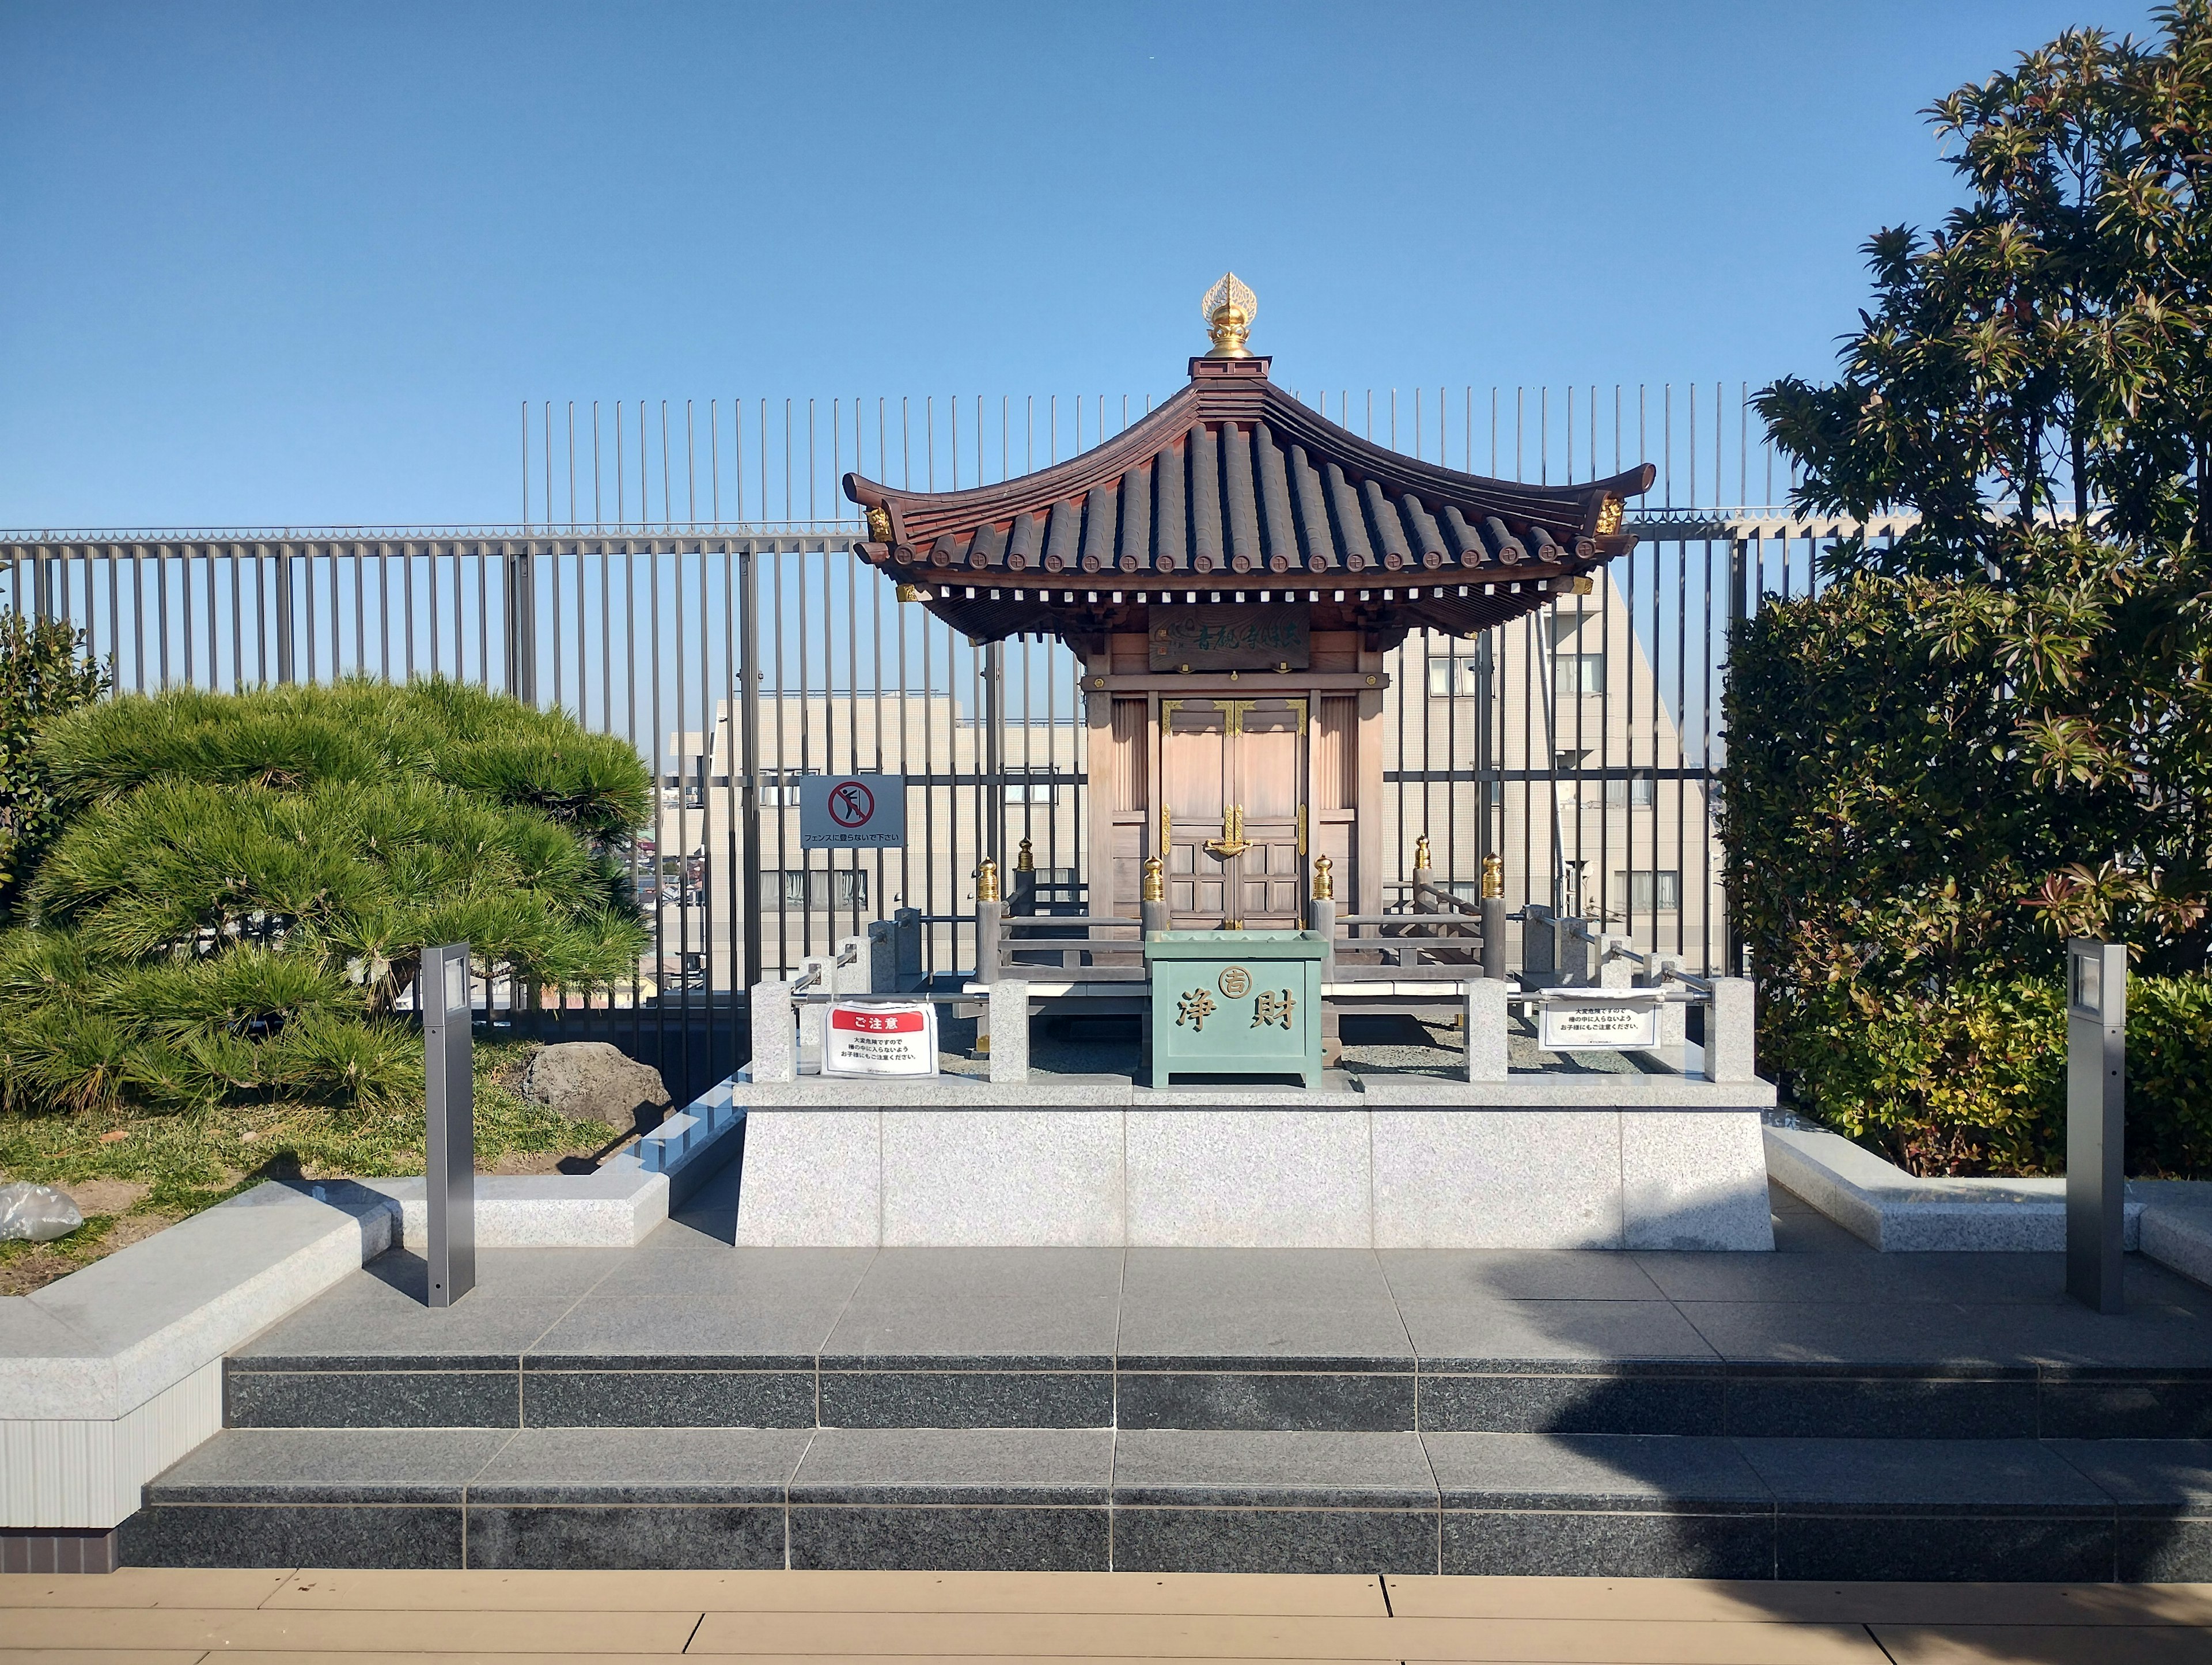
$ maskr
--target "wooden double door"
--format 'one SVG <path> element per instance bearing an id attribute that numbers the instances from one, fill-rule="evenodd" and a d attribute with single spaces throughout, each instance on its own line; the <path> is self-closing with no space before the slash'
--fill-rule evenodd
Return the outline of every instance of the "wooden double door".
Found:
<path id="1" fill-rule="evenodd" d="M 1160 702 L 1159 847 L 1164 850 L 1167 898 L 1175 928 L 1297 928 L 1304 925 L 1308 841 L 1306 779 L 1308 701 L 1301 697 L 1231 697 L 1165 698 Z"/>

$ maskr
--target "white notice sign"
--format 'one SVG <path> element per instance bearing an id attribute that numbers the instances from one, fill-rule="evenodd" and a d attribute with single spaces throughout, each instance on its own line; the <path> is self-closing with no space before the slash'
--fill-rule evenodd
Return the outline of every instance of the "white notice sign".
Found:
<path id="1" fill-rule="evenodd" d="M 1555 1052 L 1652 1048 L 1657 1046 L 1658 995 L 1656 990 L 1583 989 L 1546 990 L 1540 1003 L 1539 1045 L 1545 1050 Z"/>
<path id="2" fill-rule="evenodd" d="M 933 1076 L 939 1073 L 937 1024 L 933 1003 L 873 1001 L 830 1004 L 824 1031 L 823 1075 L 834 1077 Z"/>
<path id="3" fill-rule="evenodd" d="M 902 848 L 905 841 L 905 784 L 902 776 L 875 775 L 801 776 L 799 781 L 801 846 L 805 848 Z"/>

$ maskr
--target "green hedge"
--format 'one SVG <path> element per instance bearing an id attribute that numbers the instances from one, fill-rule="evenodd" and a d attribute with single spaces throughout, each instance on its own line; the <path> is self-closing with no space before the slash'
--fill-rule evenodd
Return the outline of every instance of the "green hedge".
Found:
<path id="1" fill-rule="evenodd" d="M 2052 1174 L 2064 1171 L 2065 1021 L 2059 975 L 1877 994 L 1856 979 L 1827 983 L 1774 1011 L 1764 1029 L 1765 1052 L 1781 1059 L 1801 1108 L 1918 1174 Z M 2212 1085 L 2205 1068 L 2212 1052 L 2212 977 L 2132 978 L 2129 986 L 2127 1170 L 2138 1177 L 2212 1175 Z"/>

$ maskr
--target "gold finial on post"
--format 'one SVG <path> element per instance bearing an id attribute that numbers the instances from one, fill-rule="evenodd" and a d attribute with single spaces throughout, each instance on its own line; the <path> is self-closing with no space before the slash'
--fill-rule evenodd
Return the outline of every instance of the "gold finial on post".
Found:
<path id="1" fill-rule="evenodd" d="M 998 868 L 995 860 L 986 856 L 980 864 L 976 874 L 976 900 L 981 902 L 996 902 L 1000 900 Z"/>
<path id="2" fill-rule="evenodd" d="M 1484 857 L 1480 885 L 1480 895 L 1483 899 L 1498 899 L 1503 896 L 1503 864 L 1501 856 L 1494 852 Z"/>
<path id="3" fill-rule="evenodd" d="M 1146 858 L 1143 866 L 1141 900 L 1147 902 L 1164 902 L 1164 863 L 1158 855 Z"/>
<path id="4" fill-rule="evenodd" d="M 1318 901 L 1334 901 L 1333 874 L 1333 864 L 1330 857 L 1323 854 L 1315 859 L 1311 892 L 1311 899 Z"/>
<path id="5" fill-rule="evenodd" d="M 1424 872 L 1429 871 L 1431 865 L 1431 856 L 1429 840 L 1426 833 L 1418 836 L 1414 848 L 1413 864 L 1415 872 Z"/>
<path id="6" fill-rule="evenodd" d="M 1031 840 L 1024 836 L 1019 842 L 1015 868 L 1016 872 L 1034 872 L 1035 867 Z"/>
<path id="7" fill-rule="evenodd" d="M 1201 302 L 1201 316 L 1208 326 L 1212 349 L 1204 356 L 1218 359 L 1248 358 L 1253 356 L 1246 344 L 1251 326 L 1257 321 L 1257 296 L 1232 273 L 1226 273 L 1207 291 Z"/>

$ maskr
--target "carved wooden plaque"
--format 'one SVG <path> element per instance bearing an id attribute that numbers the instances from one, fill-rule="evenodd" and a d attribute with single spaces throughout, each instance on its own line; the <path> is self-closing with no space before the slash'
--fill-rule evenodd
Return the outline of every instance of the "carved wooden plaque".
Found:
<path id="1" fill-rule="evenodd" d="M 1300 605 L 1228 604 L 1154 608 L 1149 635 L 1149 668 L 1154 671 L 1211 671 L 1310 668 L 1310 610 Z"/>

